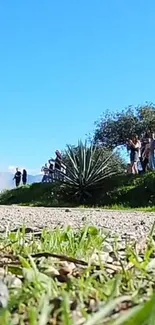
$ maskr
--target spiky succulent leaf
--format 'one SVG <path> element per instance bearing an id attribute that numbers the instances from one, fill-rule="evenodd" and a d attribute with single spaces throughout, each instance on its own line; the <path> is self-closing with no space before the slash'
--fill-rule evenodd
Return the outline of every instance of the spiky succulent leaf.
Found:
<path id="1" fill-rule="evenodd" d="M 68 174 L 67 172 L 66 180 L 67 184 L 74 190 L 77 195 L 83 195 L 84 193 L 88 195 L 90 189 L 96 186 L 105 178 L 110 176 L 114 174 L 115 172 L 109 164 L 111 155 L 103 159 L 103 154 L 101 157 L 101 152 L 97 148 L 92 145 L 89 146 L 88 147 L 86 141 L 83 145 L 82 141 L 78 141 L 78 147 L 74 148 L 71 146 L 67 146 L 66 156 L 68 161 L 67 168 Z"/>

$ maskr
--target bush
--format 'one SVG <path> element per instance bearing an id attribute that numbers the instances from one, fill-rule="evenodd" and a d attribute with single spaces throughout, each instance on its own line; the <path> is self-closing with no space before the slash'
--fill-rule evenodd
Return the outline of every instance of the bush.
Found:
<path id="1" fill-rule="evenodd" d="M 75 149 L 73 146 L 67 146 L 68 150 L 66 150 L 66 166 L 67 168 L 66 183 L 72 194 L 76 199 L 78 203 L 86 203 L 89 197 L 92 197 L 92 192 L 94 192 L 106 178 L 108 178 L 112 175 L 118 173 L 118 166 L 112 165 L 111 162 L 112 162 L 111 158 L 113 154 L 106 153 L 96 147 L 92 144 L 88 146 L 86 142 L 83 145 L 82 141 L 79 141 L 78 145 Z"/>

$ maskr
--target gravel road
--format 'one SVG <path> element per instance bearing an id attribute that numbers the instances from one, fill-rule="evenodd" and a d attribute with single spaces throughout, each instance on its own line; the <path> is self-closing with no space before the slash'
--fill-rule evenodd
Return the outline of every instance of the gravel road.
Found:
<path id="1" fill-rule="evenodd" d="M 128 234 L 135 238 L 145 237 L 150 230 L 155 220 L 155 213 L 148 213 L 133 211 L 114 211 L 98 209 L 69 209 L 55 208 L 33 207 L 21 207 L 12 205 L 14 206 L 0 206 L 0 232 L 2 232 L 9 228 L 11 230 L 18 228 L 24 225 L 31 228 L 37 229 L 48 228 L 53 229 L 58 226 L 59 227 L 65 227 L 69 225 L 73 228 L 77 228 L 82 227 L 86 225 L 95 225 L 102 228 L 109 228 L 112 232 L 116 232 L 121 235 Z"/>

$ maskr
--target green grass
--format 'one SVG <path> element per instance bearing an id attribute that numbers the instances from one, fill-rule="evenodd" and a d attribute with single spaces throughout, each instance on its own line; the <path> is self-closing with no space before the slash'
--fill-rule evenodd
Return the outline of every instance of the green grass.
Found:
<path id="1" fill-rule="evenodd" d="M 130 206 L 128 207 L 121 205 L 113 204 L 115 205 L 109 206 L 103 206 L 103 209 L 118 211 L 118 210 L 125 211 L 131 211 L 135 210 L 133 211 L 149 212 L 155 212 L 155 206 L 142 207 L 136 208 L 131 208 Z"/>
<path id="2" fill-rule="evenodd" d="M 87 198 L 83 202 L 84 207 L 96 207 L 116 209 L 135 209 L 145 211 L 155 211 L 155 173 L 145 173 L 147 174 L 137 176 L 129 175 L 119 175 L 105 179 L 104 182 L 100 184 L 100 188 L 92 188 Z M 78 205 L 75 197 L 70 190 L 65 184 L 57 183 L 52 184 L 48 183 L 37 183 L 29 186 L 21 187 L 9 191 L 5 191 L 0 194 L 0 205 L 8 205 L 15 204 L 33 206 L 56 207 L 77 207 Z"/>
<path id="3" fill-rule="evenodd" d="M 0 308 L 0 324 L 7 325 L 13 325 L 17 324 L 24 325 L 37 325 L 62 324 L 71 325 L 75 324 L 96 325 L 102 324 L 109 325 L 153 325 L 155 317 L 155 297 L 154 293 L 155 285 L 155 254 L 154 229 L 152 229 L 146 245 L 142 246 L 127 242 L 124 248 L 124 257 L 122 258 L 120 254 L 120 249 L 117 235 L 113 238 L 94 227 L 88 227 L 78 231 L 74 231 L 69 227 L 65 230 L 61 230 L 57 229 L 52 232 L 43 230 L 42 233 L 26 233 L 26 229 L 12 233 L 7 232 L 4 236 L 0 238 L 0 275 L 5 270 L 4 282 L 6 282 L 9 289 L 9 299 L 6 308 Z M 105 245 L 109 241 L 113 251 L 111 253 L 115 262 L 109 262 L 104 260 L 105 252 Z M 8 275 L 19 279 L 20 285 L 13 284 L 7 282 Z M 0 292 L 0 302 L 2 293 Z"/>
<path id="4" fill-rule="evenodd" d="M 52 184 L 48 183 L 36 183 L 34 184 L 25 186 L 21 186 L 15 189 L 5 191 L 0 194 L 0 204 L 3 205 L 19 204 L 19 205 L 40 206 L 44 206 L 46 207 L 51 206 L 55 207 L 59 206 L 72 205 L 71 203 L 67 202 L 67 204 L 66 204 L 64 196 L 64 188 L 62 184 L 56 183 Z"/>
<path id="5" fill-rule="evenodd" d="M 155 212 L 155 206 L 149 207 L 151 206 L 145 207 L 133 208 L 129 206 L 129 207 L 121 205 L 113 204 L 115 205 L 99 206 L 95 206 L 90 208 L 89 206 L 80 205 L 78 208 L 81 209 L 92 209 L 96 210 L 97 209 L 102 210 L 119 211 L 126 211 L 130 212 L 134 211 L 147 212 Z"/>

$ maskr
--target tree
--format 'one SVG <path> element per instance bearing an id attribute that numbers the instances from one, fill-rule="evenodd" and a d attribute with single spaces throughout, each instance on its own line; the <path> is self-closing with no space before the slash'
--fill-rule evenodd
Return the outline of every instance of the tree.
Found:
<path id="1" fill-rule="evenodd" d="M 144 133 L 155 132 L 155 105 L 151 103 L 151 104 L 146 103 L 145 105 L 136 107 L 130 106 L 121 112 L 111 114 L 107 113 L 101 118 L 99 122 L 96 123 L 96 128 L 93 140 L 95 144 L 99 144 L 105 147 L 112 149 L 118 146 L 126 144 L 127 139 L 132 137 L 132 135 L 137 134 L 140 138 Z"/>
<path id="2" fill-rule="evenodd" d="M 127 165 L 125 161 L 120 154 L 119 150 L 115 150 L 113 151 L 105 147 L 99 146 L 101 147 L 96 147 L 96 152 L 99 152 L 100 150 L 100 157 L 101 161 L 109 157 L 109 167 L 115 171 L 115 174 L 123 174 L 127 167 Z"/>

